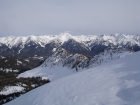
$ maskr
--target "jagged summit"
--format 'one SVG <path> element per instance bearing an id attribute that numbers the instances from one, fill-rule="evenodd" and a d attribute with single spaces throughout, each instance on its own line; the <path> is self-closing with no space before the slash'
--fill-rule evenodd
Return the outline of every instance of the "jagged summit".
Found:
<path id="1" fill-rule="evenodd" d="M 61 39 L 62 44 L 70 39 L 73 39 L 73 36 L 71 34 L 67 33 L 63 33 L 57 36 L 57 37 L 60 41 Z"/>
<path id="2" fill-rule="evenodd" d="M 74 54 L 62 48 L 58 48 L 50 57 L 45 60 L 45 62 L 40 66 L 44 67 L 48 66 L 49 67 L 60 66 L 64 67 L 65 66 L 71 69 L 75 69 L 74 68 L 77 70 L 81 68 L 85 68 L 88 64 L 87 63 L 89 62 L 89 58 L 84 55 L 80 54 Z"/>

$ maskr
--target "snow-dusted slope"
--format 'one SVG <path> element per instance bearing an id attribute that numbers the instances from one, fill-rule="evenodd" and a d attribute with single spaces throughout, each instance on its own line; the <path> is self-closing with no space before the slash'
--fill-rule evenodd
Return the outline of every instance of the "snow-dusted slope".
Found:
<path id="1" fill-rule="evenodd" d="M 74 73 L 76 73 L 76 71 L 66 67 L 58 66 L 56 67 L 51 68 L 49 67 L 38 67 L 31 70 L 25 72 L 19 75 L 18 77 L 35 77 L 40 76 L 44 79 L 50 79 L 52 81 L 56 80 L 63 77 L 70 75 Z"/>
<path id="2" fill-rule="evenodd" d="M 84 68 L 86 67 L 88 62 L 89 62 L 89 58 L 87 56 L 80 54 L 74 54 L 62 48 L 58 48 L 60 49 L 56 49 L 58 50 L 55 52 L 48 58 L 46 60 L 41 66 L 44 67 L 48 66 L 52 67 L 54 66 L 58 66 L 58 65 L 63 67 L 65 66 L 72 69 L 74 68 L 81 69 L 79 68 Z"/>
<path id="3" fill-rule="evenodd" d="M 112 61 L 116 59 L 118 59 L 124 57 L 133 53 L 134 53 L 134 51 L 123 48 L 119 47 L 121 48 L 111 48 L 109 47 L 107 48 L 103 51 L 100 52 L 91 58 L 89 65 L 89 67 L 93 67 L 98 66 L 107 62 Z"/>
<path id="4" fill-rule="evenodd" d="M 52 54 L 49 58 L 45 60 L 43 64 L 38 67 L 23 73 L 18 76 L 19 77 L 25 77 L 40 76 L 44 78 L 48 78 L 52 81 L 53 80 L 57 80 L 55 79 L 61 78 L 68 75 L 75 73 L 79 70 L 77 69 L 85 69 L 85 67 L 89 64 L 87 64 L 89 61 L 89 59 L 85 56 L 81 54 L 74 54 L 70 52 L 60 48 L 61 49 L 57 49 L 57 51 Z"/>
<path id="5" fill-rule="evenodd" d="M 62 48 L 60 48 L 56 50 L 50 57 L 45 60 L 43 64 L 38 67 L 31 70 L 25 72 L 19 75 L 18 77 L 25 77 L 40 76 L 44 78 L 48 78 L 52 81 L 66 76 L 81 71 L 85 70 L 92 67 L 98 66 L 107 62 L 112 61 L 133 53 L 133 52 L 130 51 L 126 49 L 122 48 L 108 48 L 101 52 L 91 58 L 83 55 L 81 54 L 74 54 Z"/>
<path id="6" fill-rule="evenodd" d="M 52 82 L 48 84 L 38 88 L 6 104 L 4 105 L 140 105 L 140 69 L 139 71 L 140 66 L 139 61 L 140 63 L 140 52 L 138 52 L 123 58 L 116 60 L 112 62 L 106 63 L 100 66 L 86 70 L 86 71 L 81 72 L 62 78 Z"/>

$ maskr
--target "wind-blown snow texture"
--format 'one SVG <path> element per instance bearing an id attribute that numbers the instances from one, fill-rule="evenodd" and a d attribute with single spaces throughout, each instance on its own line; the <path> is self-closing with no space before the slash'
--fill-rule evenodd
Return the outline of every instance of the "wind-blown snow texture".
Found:
<path id="1" fill-rule="evenodd" d="M 140 69 L 139 71 L 140 66 L 139 61 L 140 63 L 140 52 L 137 52 L 133 54 L 128 56 L 102 65 L 97 67 L 91 68 L 82 72 L 77 73 L 57 80 L 52 82 L 48 84 L 33 90 L 30 92 L 4 105 L 140 105 Z"/>

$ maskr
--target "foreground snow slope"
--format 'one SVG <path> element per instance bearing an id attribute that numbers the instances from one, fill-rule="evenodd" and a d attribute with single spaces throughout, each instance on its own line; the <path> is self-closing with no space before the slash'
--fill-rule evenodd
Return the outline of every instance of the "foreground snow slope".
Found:
<path id="1" fill-rule="evenodd" d="M 52 81 L 66 76 L 70 75 L 74 73 L 76 73 L 76 71 L 69 68 L 60 66 L 52 67 L 39 67 L 41 66 L 38 67 L 33 69 L 25 72 L 19 75 L 18 77 L 35 77 L 40 76 L 45 79 L 50 79 Z"/>
<path id="2" fill-rule="evenodd" d="M 82 72 L 76 73 L 66 77 L 57 80 L 33 90 L 10 102 L 4 105 L 140 105 L 140 52 L 138 52 L 133 54 L 117 60 L 107 63 L 103 64 L 103 65 L 86 70 Z"/>

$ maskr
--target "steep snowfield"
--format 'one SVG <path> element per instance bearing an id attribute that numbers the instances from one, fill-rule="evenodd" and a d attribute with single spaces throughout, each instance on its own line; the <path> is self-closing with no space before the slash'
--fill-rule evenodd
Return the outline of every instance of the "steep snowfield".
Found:
<path id="1" fill-rule="evenodd" d="M 113 60 L 121 58 L 134 53 L 134 51 L 128 50 L 124 48 L 108 48 L 106 49 L 102 52 L 101 52 L 91 58 L 93 59 L 90 60 L 90 64 L 89 67 L 95 67 L 103 64 L 110 61 L 114 61 Z"/>
<path id="2" fill-rule="evenodd" d="M 40 76 L 44 79 L 51 79 L 49 80 L 53 81 L 60 78 L 70 75 L 74 73 L 76 73 L 76 71 L 69 68 L 60 66 L 55 66 L 57 67 L 38 67 L 28 71 L 19 75 L 18 77 L 35 77 Z"/>
<path id="3" fill-rule="evenodd" d="M 140 63 L 139 65 L 140 59 L 140 52 L 138 52 L 123 58 L 107 63 L 103 64 L 100 66 L 89 69 L 82 72 L 79 72 L 63 78 L 57 80 L 33 90 L 10 102 L 4 105 L 140 105 Z"/>

